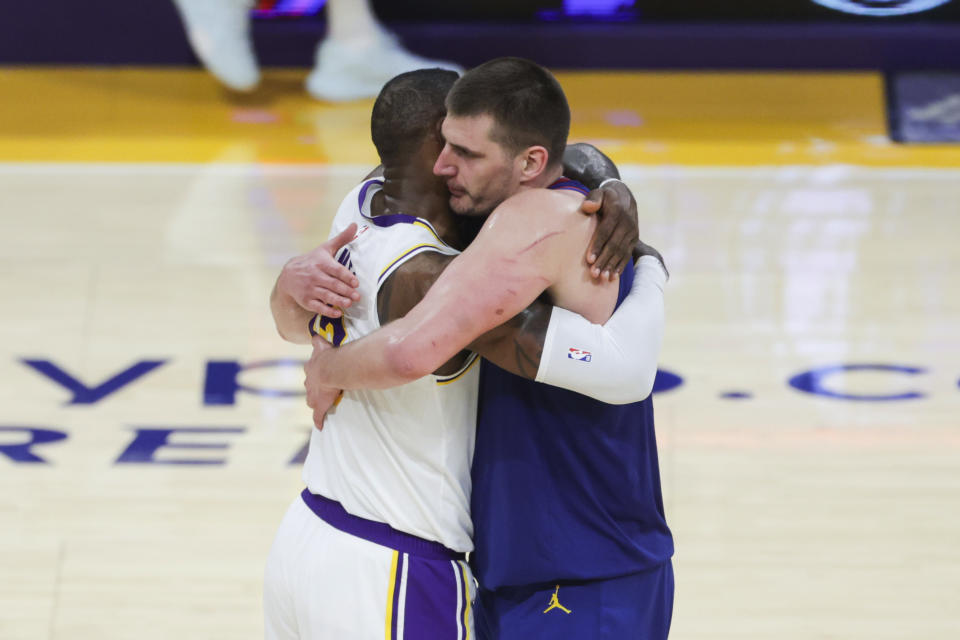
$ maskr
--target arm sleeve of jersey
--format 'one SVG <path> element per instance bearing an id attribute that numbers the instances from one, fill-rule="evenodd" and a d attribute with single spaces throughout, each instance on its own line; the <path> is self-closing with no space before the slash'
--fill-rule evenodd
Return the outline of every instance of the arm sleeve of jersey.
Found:
<path id="1" fill-rule="evenodd" d="M 580 393 L 610 404 L 624 404 L 641 401 L 651 393 L 656 375 L 658 358 L 662 342 L 664 323 L 663 291 L 667 276 L 655 257 L 645 256 L 640 259 L 630 292 L 605 325 L 593 324 L 579 315 L 560 308 L 554 308 L 548 328 L 536 380 Z"/>

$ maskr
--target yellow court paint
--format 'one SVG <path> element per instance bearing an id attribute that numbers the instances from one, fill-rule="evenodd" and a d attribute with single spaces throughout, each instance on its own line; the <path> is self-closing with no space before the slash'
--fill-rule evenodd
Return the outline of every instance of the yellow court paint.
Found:
<path id="1" fill-rule="evenodd" d="M 132 68 L 110 69 L 0 68 L 0 161 L 182 162 L 372 164 L 377 160 L 368 136 L 371 99 L 343 104 L 320 103 L 308 97 L 303 88 L 304 70 L 269 70 L 260 89 L 248 96 L 228 94 L 203 72 L 192 70 Z M 557 72 L 570 100 L 573 117 L 571 139 L 595 141 L 620 163 L 704 165 L 768 165 L 845 163 L 876 166 L 960 167 L 960 151 L 945 145 L 897 145 L 887 138 L 882 77 L 877 73 L 765 73 Z"/>

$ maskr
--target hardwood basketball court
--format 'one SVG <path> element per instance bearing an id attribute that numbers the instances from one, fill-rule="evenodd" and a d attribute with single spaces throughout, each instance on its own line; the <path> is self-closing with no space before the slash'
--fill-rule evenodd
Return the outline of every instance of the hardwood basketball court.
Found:
<path id="1" fill-rule="evenodd" d="M 619 163 L 640 204 L 642 237 L 662 251 L 672 272 L 666 295 L 667 321 L 656 410 L 667 516 L 677 540 L 674 639 L 956 639 L 960 590 L 960 333 L 960 149 L 946 145 L 901 146 L 887 139 L 882 80 L 878 74 L 560 73 L 574 111 L 572 139 L 594 141 Z M 262 638 L 260 591 L 265 556 L 283 511 L 300 490 L 299 461 L 311 425 L 301 394 L 303 348 L 284 344 L 274 331 L 267 302 L 274 278 L 285 260 L 324 241 L 337 203 L 376 161 L 368 133 L 369 101 L 337 106 L 311 102 L 301 90 L 302 71 L 273 71 L 257 97 L 231 101 L 203 73 L 160 69 L 0 69 L 0 407 L 0 637 L 4 640 L 138 638 Z"/>

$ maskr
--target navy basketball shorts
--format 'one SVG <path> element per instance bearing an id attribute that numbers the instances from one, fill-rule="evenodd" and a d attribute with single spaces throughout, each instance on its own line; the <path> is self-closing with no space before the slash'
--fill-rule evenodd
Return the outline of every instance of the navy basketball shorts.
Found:
<path id="1" fill-rule="evenodd" d="M 477 640 L 663 640 L 667 638 L 672 617 L 674 586 L 673 567 L 669 561 L 651 570 L 614 579 L 569 582 L 531 587 L 509 587 L 491 591 L 480 589 L 475 609 Z"/>
<path id="2" fill-rule="evenodd" d="M 265 639 L 277 640 L 473 640 L 472 604 L 475 594 L 473 577 L 463 556 L 434 543 L 394 530 L 382 523 L 361 519 L 347 513 L 339 503 L 306 493 L 294 500 L 282 521 L 267 560 L 264 587 Z"/>

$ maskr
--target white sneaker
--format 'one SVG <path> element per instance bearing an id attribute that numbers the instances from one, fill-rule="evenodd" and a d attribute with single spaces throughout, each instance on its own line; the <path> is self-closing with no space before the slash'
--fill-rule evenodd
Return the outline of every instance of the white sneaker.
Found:
<path id="1" fill-rule="evenodd" d="M 383 37 L 364 43 L 360 43 L 325 40 L 317 46 L 315 66 L 306 81 L 307 91 L 315 98 L 328 101 L 347 101 L 375 97 L 387 81 L 404 72 L 426 68 L 443 68 L 461 73 L 463 68 L 451 62 L 423 58 L 404 49 L 393 34 L 384 34 Z"/>
<path id="2" fill-rule="evenodd" d="M 259 73 L 250 35 L 250 12 L 253 6 L 252 0 L 174 0 L 183 20 L 189 41 L 195 53 L 208 71 L 229 88 L 240 91 L 249 91 L 259 83 Z"/>

